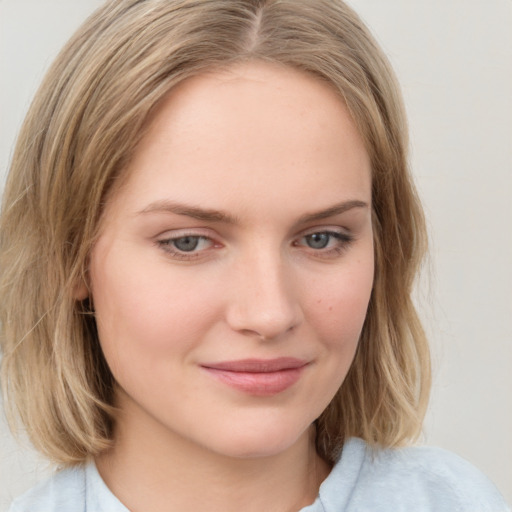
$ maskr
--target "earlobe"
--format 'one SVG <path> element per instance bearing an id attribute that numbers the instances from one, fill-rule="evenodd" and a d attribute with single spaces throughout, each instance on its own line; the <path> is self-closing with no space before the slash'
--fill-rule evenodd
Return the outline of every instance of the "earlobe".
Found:
<path id="1" fill-rule="evenodd" d="M 78 301 L 82 301 L 88 298 L 90 294 L 89 289 L 86 282 L 84 278 L 80 278 L 79 282 L 76 284 L 73 290 L 73 298 Z"/>

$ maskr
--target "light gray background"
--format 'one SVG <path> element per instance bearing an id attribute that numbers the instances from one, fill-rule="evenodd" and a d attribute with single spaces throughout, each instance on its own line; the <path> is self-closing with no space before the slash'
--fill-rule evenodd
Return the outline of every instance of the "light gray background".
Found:
<path id="1" fill-rule="evenodd" d="M 495 482 L 508 501 L 512 502 L 512 86 L 512 0 L 349 0 L 370 26 L 394 64 L 403 88 L 409 113 L 412 141 L 412 163 L 427 213 L 431 237 L 431 275 L 418 294 L 418 300 L 432 343 L 434 355 L 434 386 L 431 404 L 425 427 L 425 441 L 452 450 L 473 462 Z M 83 19 L 99 4 L 101 0 L 0 0 L 0 174 L 3 181 L 15 136 L 37 86 L 54 55 Z M 20 449 L 12 439 L 0 414 L 0 511 L 5 510 L 10 499 L 31 485 L 45 473 L 45 465 L 28 448 Z"/>

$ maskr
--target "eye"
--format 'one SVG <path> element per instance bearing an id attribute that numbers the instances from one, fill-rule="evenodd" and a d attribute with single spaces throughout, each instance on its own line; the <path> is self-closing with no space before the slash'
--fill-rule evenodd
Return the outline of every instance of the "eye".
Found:
<path id="1" fill-rule="evenodd" d="M 296 246 L 301 246 L 313 250 L 314 253 L 323 256 L 334 256 L 339 254 L 348 248 L 350 244 L 353 240 L 353 236 L 345 233 L 331 230 L 324 231 L 315 232 L 305 235 L 297 240 L 294 244 Z"/>
<path id="2" fill-rule="evenodd" d="M 158 240 L 156 244 L 173 258 L 183 260 L 191 259 L 200 257 L 203 252 L 214 246 L 214 241 L 210 238 L 202 235 L 184 234 L 185 235 Z"/>
<path id="3" fill-rule="evenodd" d="M 320 233 L 315 233 L 308 235 L 304 237 L 308 246 L 314 249 L 324 249 L 329 244 L 332 234 L 325 232 Z"/>
<path id="4" fill-rule="evenodd" d="M 184 236 L 182 237 L 170 240 L 170 241 L 176 249 L 185 252 L 190 252 L 194 251 L 199 248 L 200 249 L 205 248 L 201 246 L 207 245 L 208 240 L 204 237 L 200 236 Z"/>

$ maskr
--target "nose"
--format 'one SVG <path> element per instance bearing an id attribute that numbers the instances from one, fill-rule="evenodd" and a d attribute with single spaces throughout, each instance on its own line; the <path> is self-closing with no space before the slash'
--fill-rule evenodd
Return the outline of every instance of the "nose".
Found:
<path id="1" fill-rule="evenodd" d="M 303 319 L 302 311 L 292 272 L 282 260 L 279 254 L 266 254 L 260 252 L 238 264 L 228 288 L 230 297 L 227 313 L 227 321 L 232 329 L 245 335 L 256 336 L 265 340 L 272 340 L 277 338 L 299 326 Z"/>

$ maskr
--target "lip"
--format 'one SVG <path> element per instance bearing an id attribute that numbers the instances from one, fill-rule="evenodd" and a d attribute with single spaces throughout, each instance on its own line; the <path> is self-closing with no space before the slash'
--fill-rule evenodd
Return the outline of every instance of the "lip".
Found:
<path id="1" fill-rule="evenodd" d="M 283 357 L 272 359 L 247 359 L 203 364 L 200 366 L 216 379 L 233 388 L 246 393 L 257 396 L 271 396 L 282 392 L 294 385 L 300 378 L 304 369 L 308 366 L 308 361 L 291 357 Z"/>

